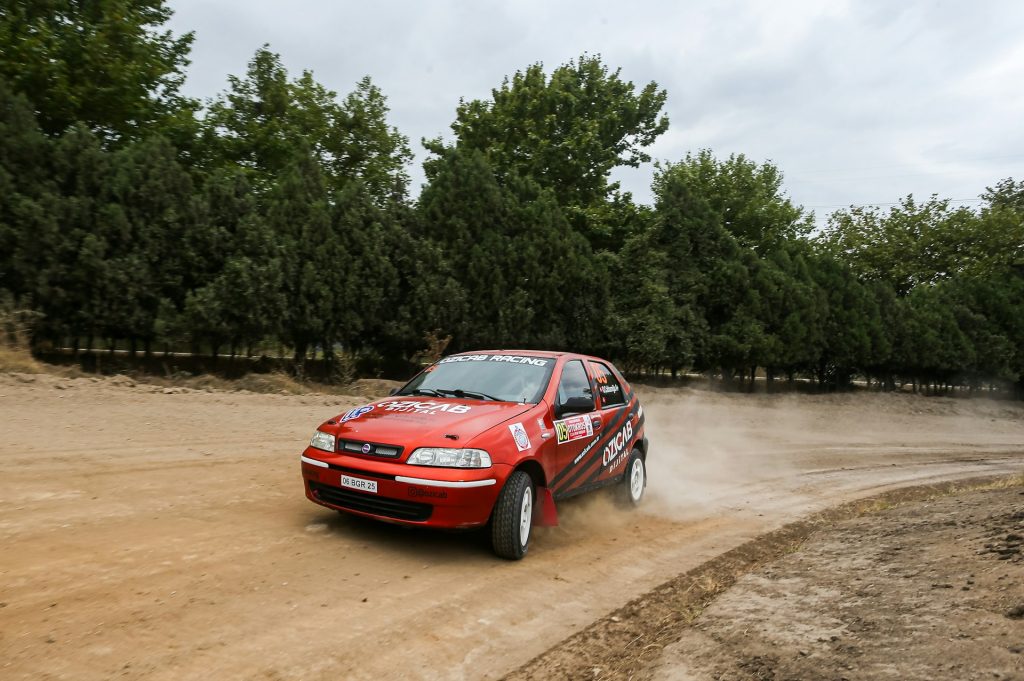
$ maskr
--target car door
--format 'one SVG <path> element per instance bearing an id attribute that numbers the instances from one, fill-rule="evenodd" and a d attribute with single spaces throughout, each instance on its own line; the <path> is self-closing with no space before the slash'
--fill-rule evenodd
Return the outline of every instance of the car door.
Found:
<path id="1" fill-rule="evenodd" d="M 632 447 L 635 434 L 633 419 L 629 410 L 624 387 L 607 364 L 597 360 L 588 360 L 588 366 L 596 388 L 596 404 L 598 417 L 603 429 L 603 436 L 601 440 L 601 467 L 592 473 L 587 482 L 600 482 L 621 476 L 624 464 Z"/>
<path id="2" fill-rule="evenodd" d="M 564 495 L 578 488 L 581 476 L 574 475 L 574 471 L 581 470 L 595 448 L 600 437 L 601 424 L 599 419 L 593 386 L 582 359 L 572 359 L 563 365 L 558 381 L 552 412 L 556 442 L 556 474 L 552 485 L 556 494 Z M 560 405 L 574 405 L 571 410 L 560 409 Z"/>

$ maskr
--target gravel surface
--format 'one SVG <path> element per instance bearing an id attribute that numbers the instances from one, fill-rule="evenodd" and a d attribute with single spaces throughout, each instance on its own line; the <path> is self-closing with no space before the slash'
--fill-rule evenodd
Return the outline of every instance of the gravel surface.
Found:
<path id="1" fill-rule="evenodd" d="M 748 396 L 665 389 L 642 390 L 652 448 L 648 498 L 638 513 L 623 513 L 599 494 L 561 504 L 559 528 L 538 528 L 528 559 L 518 563 L 496 560 L 481 536 L 424 532 L 337 516 L 303 498 L 298 456 L 317 424 L 366 400 L 358 396 L 259 394 L 149 385 L 122 378 L 66 378 L 44 375 L 0 375 L 0 677 L 5 681 L 49 679 L 444 679 L 499 678 L 662 584 L 773 530 L 827 507 L 903 486 L 1024 470 L 1024 410 L 1017 404 L 894 396 Z M 993 564 L 1016 565 L 998 560 L 999 537 L 990 537 Z M 573 677 L 591 674 L 589 666 L 571 668 Z"/>
<path id="2" fill-rule="evenodd" d="M 1024 486 L 986 490 L 908 504 L 850 519 L 812 535 L 798 550 L 740 578 L 735 585 L 714 601 L 658 660 L 655 678 L 734 680 L 864 679 L 945 680 L 1024 679 Z"/>

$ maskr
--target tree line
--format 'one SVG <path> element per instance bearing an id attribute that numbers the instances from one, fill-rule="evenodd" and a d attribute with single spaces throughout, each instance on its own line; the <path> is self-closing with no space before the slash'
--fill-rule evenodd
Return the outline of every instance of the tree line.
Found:
<path id="1" fill-rule="evenodd" d="M 118 341 L 143 354 L 190 347 L 195 352 L 252 354 L 269 347 L 286 347 L 298 365 L 314 354 L 340 366 L 357 359 L 366 370 L 407 365 L 425 352 L 493 347 L 570 349 L 610 356 L 632 372 L 705 372 L 728 382 L 807 378 L 838 389 L 860 376 L 883 390 L 909 383 L 930 387 L 1011 385 L 1024 394 L 1024 183 L 1005 178 L 986 191 L 975 210 L 933 196 L 923 202 L 909 196 L 890 209 L 852 207 L 832 214 L 823 230 L 783 193 L 783 172 L 772 163 L 702 150 L 656 166 L 652 205 L 639 204 L 610 177 L 615 168 L 652 162 L 646 150 L 668 127 L 664 91 L 653 82 L 638 87 L 591 54 L 549 70 L 535 63 L 505 79 L 486 99 L 459 102 L 449 137 L 424 141 L 426 183 L 415 198 L 409 192 L 410 143 L 388 120 L 387 98 L 368 76 L 342 97 L 319 84 L 308 70 L 294 77 L 268 45 L 257 49 L 244 75 L 230 76 L 227 90 L 204 104 L 181 95 L 193 34 L 175 36 L 163 28 L 171 14 L 163 0 L 12 2 L 0 9 L 0 295 L 7 305 L 36 310 L 33 344 L 98 348 Z"/>

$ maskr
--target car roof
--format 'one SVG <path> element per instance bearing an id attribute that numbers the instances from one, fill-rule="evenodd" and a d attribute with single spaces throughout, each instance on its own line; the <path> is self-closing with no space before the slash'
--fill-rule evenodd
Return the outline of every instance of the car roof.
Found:
<path id="1" fill-rule="evenodd" d="M 480 350 L 466 351 L 452 354 L 451 356 L 480 354 L 508 354 L 513 355 L 554 357 L 558 358 L 567 356 L 598 360 L 604 362 L 608 361 L 600 358 L 584 354 L 564 351 L 531 350 L 521 349 L 484 349 Z"/>
<path id="2" fill-rule="evenodd" d="M 567 354 L 572 354 L 561 351 L 552 351 L 536 350 L 516 349 L 486 349 L 469 351 L 465 351 L 455 354 L 459 355 L 470 354 L 512 354 L 530 356 L 544 355 L 547 356 L 559 356 Z"/>

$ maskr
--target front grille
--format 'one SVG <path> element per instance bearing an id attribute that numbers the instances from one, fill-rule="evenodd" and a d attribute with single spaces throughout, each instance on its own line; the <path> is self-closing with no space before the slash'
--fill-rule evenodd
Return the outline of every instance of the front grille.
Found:
<path id="1" fill-rule="evenodd" d="M 398 458 L 402 452 L 402 448 L 397 446 L 350 440 L 340 440 L 338 446 L 340 451 L 389 458 Z M 363 451 L 365 446 L 368 451 Z"/>
<path id="2" fill-rule="evenodd" d="M 430 517 L 433 507 L 429 504 L 377 496 L 309 481 L 310 488 L 316 498 L 331 505 L 343 508 L 401 520 L 424 521 Z"/>

